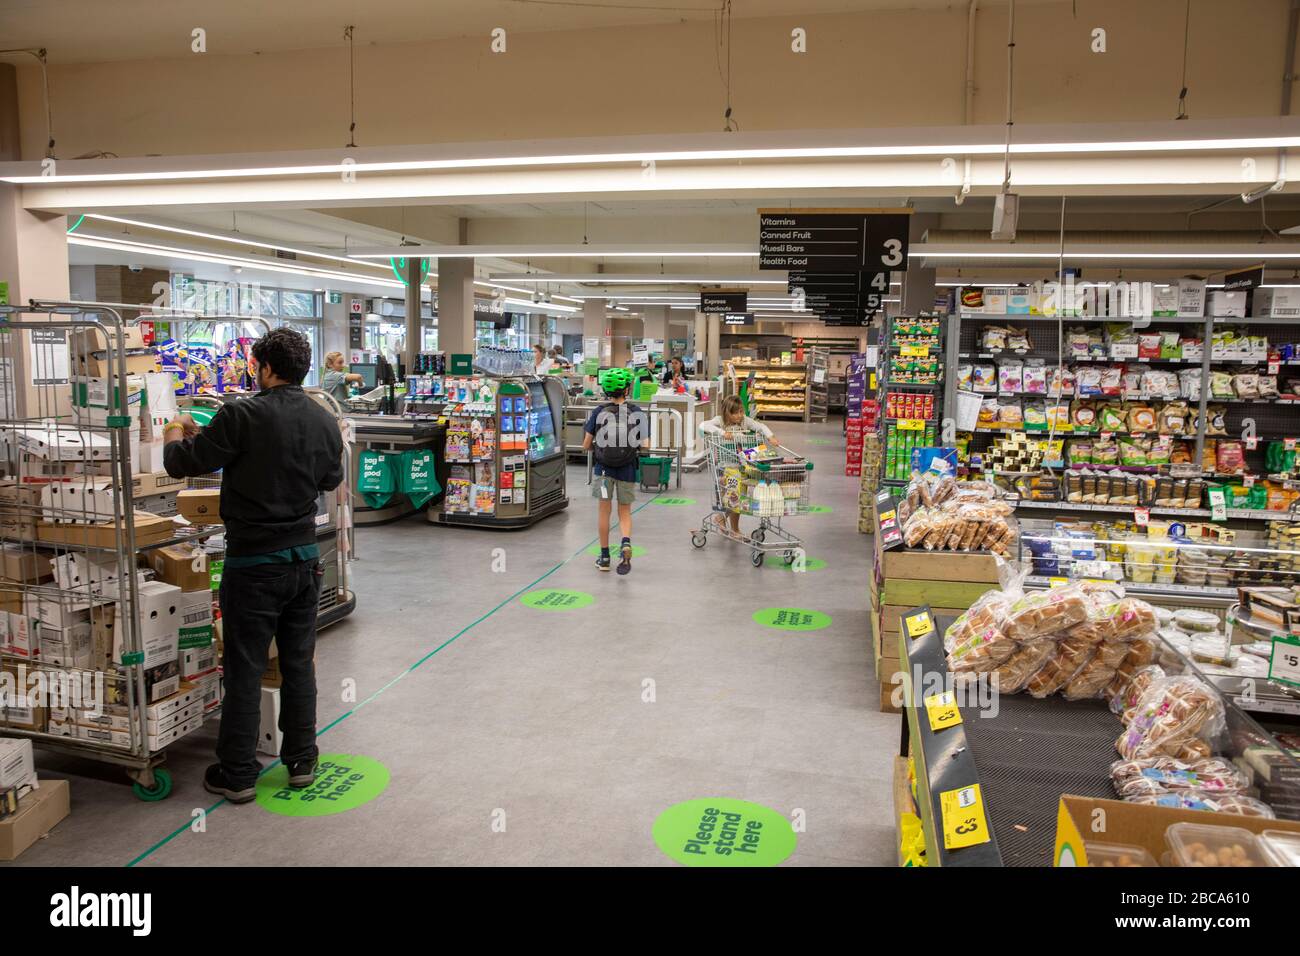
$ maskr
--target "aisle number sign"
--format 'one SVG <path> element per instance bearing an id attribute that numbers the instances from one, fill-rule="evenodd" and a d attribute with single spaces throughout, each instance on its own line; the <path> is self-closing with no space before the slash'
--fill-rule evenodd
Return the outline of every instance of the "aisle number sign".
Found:
<path id="1" fill-rule="evenodd" d="M 1300 687 L 1300 637 L 1290 636 L 1278 636 L 1273 639 L 1272 653 L 1270 658 L 1269 679 L 1295 687 Z"/>
<path id="2" fill-rule="evenodd" d="M 945 848 L 951 850 L 982 844 L 990 840 L 982 799 L 980 784 L 944 792 L 939 796 Z"/>
<path id="3" fill-rule="evenodd" d="M 962 718 L 955 700 L 955 695 L 953 691 L 946 691 L 941 693 L 928 696 L 924 698 L 924 702 L 931 731 L 936 732 L 962 723 Z"/>

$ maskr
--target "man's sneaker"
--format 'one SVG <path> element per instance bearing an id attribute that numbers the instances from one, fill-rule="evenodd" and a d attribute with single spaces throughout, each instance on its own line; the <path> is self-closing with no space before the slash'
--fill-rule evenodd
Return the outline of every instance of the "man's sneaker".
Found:
<path id="1" fill-rule="evenodd" d="M 597 571 L 607 572 L 611 569 L 611 557 L 607 554 L 602 554 L 597 557 L 596 564 Z"/>
<path id="2" fill-rule="evenodd" d="M 223 797 L 233 804 L 242 804 L 255 800 L 256 792 L 254 785 L 243 788 L 234 787 L 227 778 L 220 764 L 209 765 L 205 773 L 204 780 L 204 788 L 209 792 Z"/>
<path id="3" fill-rule="evenodd" d="M 288 765 L 289 781 L 289 786 L 294 789 L 303 789 L 312 785 L 315 781 L 318 763 L 314 760 L 301 760 Z"/>
<path id="4" fill-rule="evenodd" d="M 620 561 L 617 567 L 617 573 L 620 575 L 625 575 L 629 573 L 631 568 L 632 554 L 632 547 L 630 543 L 624 543 L 621 548 L 620 555 Z"/>

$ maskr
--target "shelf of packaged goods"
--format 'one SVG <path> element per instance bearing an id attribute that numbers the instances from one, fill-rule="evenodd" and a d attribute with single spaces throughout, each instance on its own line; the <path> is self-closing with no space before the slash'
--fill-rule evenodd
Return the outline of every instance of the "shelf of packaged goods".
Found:
<path id="1" fill-rule="evenodd" d="M 940 389 L 943 387 L 942 383 L 915 383 L 889 380 L 881 383 L 879 390 L 900 389 Z"/>
<path id="2" fill-rule="evenodd" d="M 1012 324 L 1023 321 L 1034 322 L 1093 322 L 1105 324 L 1136 324 L 1140 327 L 1150 324 L 1189 324 L 1204 325 L 1207 316 L 1160 316 L 1142 317 L 1045 315 L 1026 313 L 999 313 L 963 312 L 959 314 L 962 321 L 995 320 Z M 1298 318 L 1276 317 L 1252 317 L 1216 316 L 1212 320 L 1216 324 L 1266 324 L 1287 325 L 1296 323 Z"/>
<path id="3" fill-rule="evenodd" d="M 1127 593 L 1133 596 L 1176 597 L 1183 596 L 1235 600 L 1237 593 L 1236 589 L 1231 587 L 1224 588 L 1172 583 L 1136 583 L 1125 580 L 1117 582 L 1122 585 Z M 1028 575 L 1024 582 L 1027 587 L 1050 588 L 1054 581 L 1073 580 L 1063 577 L 1059 578 L 1039 575 Z"/>
<path id="4" fill-rule="evenodd" d="M 887 423 L 896 423 L 902 421 L 921 421 L 928 425 L 935 424 L 935 419 L 915 418 L 911 419 L 905 418 L 886 417 L 881 420 Z"/>
<path id="5" fill-rule="evenodd" d="M 1130 514 L 1139 506 L 1122 504 L 1092 504 L 1071 502 L 1026 500 L 1022 498 L 1017 504 L 1017 509 L 1023 508 L 1056 512 L 1086 512 L 1097 513 Z M 1210 517 L 1211 511 L 1207 509 L 1151 506 L 1147 509 L 1151 515 L 1158 516 L 1185 517 Z"/>

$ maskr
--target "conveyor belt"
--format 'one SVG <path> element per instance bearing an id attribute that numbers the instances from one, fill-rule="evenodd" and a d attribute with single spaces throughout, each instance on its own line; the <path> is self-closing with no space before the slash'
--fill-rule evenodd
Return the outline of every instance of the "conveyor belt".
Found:
<path id="1" fill-rule="evenodd" d="M 1058 696 L 1040 700 L 1025 695 L 1000 695 L 996 717 L 972 709 L 963 709 L 963 724 L 978 773 L 990 825 L 996 837 L 1004 866 L 1051 866 L 1059 800 L 1062 793 L 1114 799 L 1109 773 L 1110 763 L 1118 758 L 1113 745 L 1123 726 L 1102 700 L 1068 701 Z"/>

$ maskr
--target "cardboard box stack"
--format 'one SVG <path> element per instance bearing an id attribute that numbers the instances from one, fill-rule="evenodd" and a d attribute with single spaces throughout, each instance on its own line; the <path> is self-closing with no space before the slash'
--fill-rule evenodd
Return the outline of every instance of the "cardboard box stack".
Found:
<path id="1" fill-rule="evenodd" d="M 11 862 L 70 813 L 69 786 L 66 780 L 40 780 L 36 772 L 31 740 L 0 737 L 0 862 Z"/>

